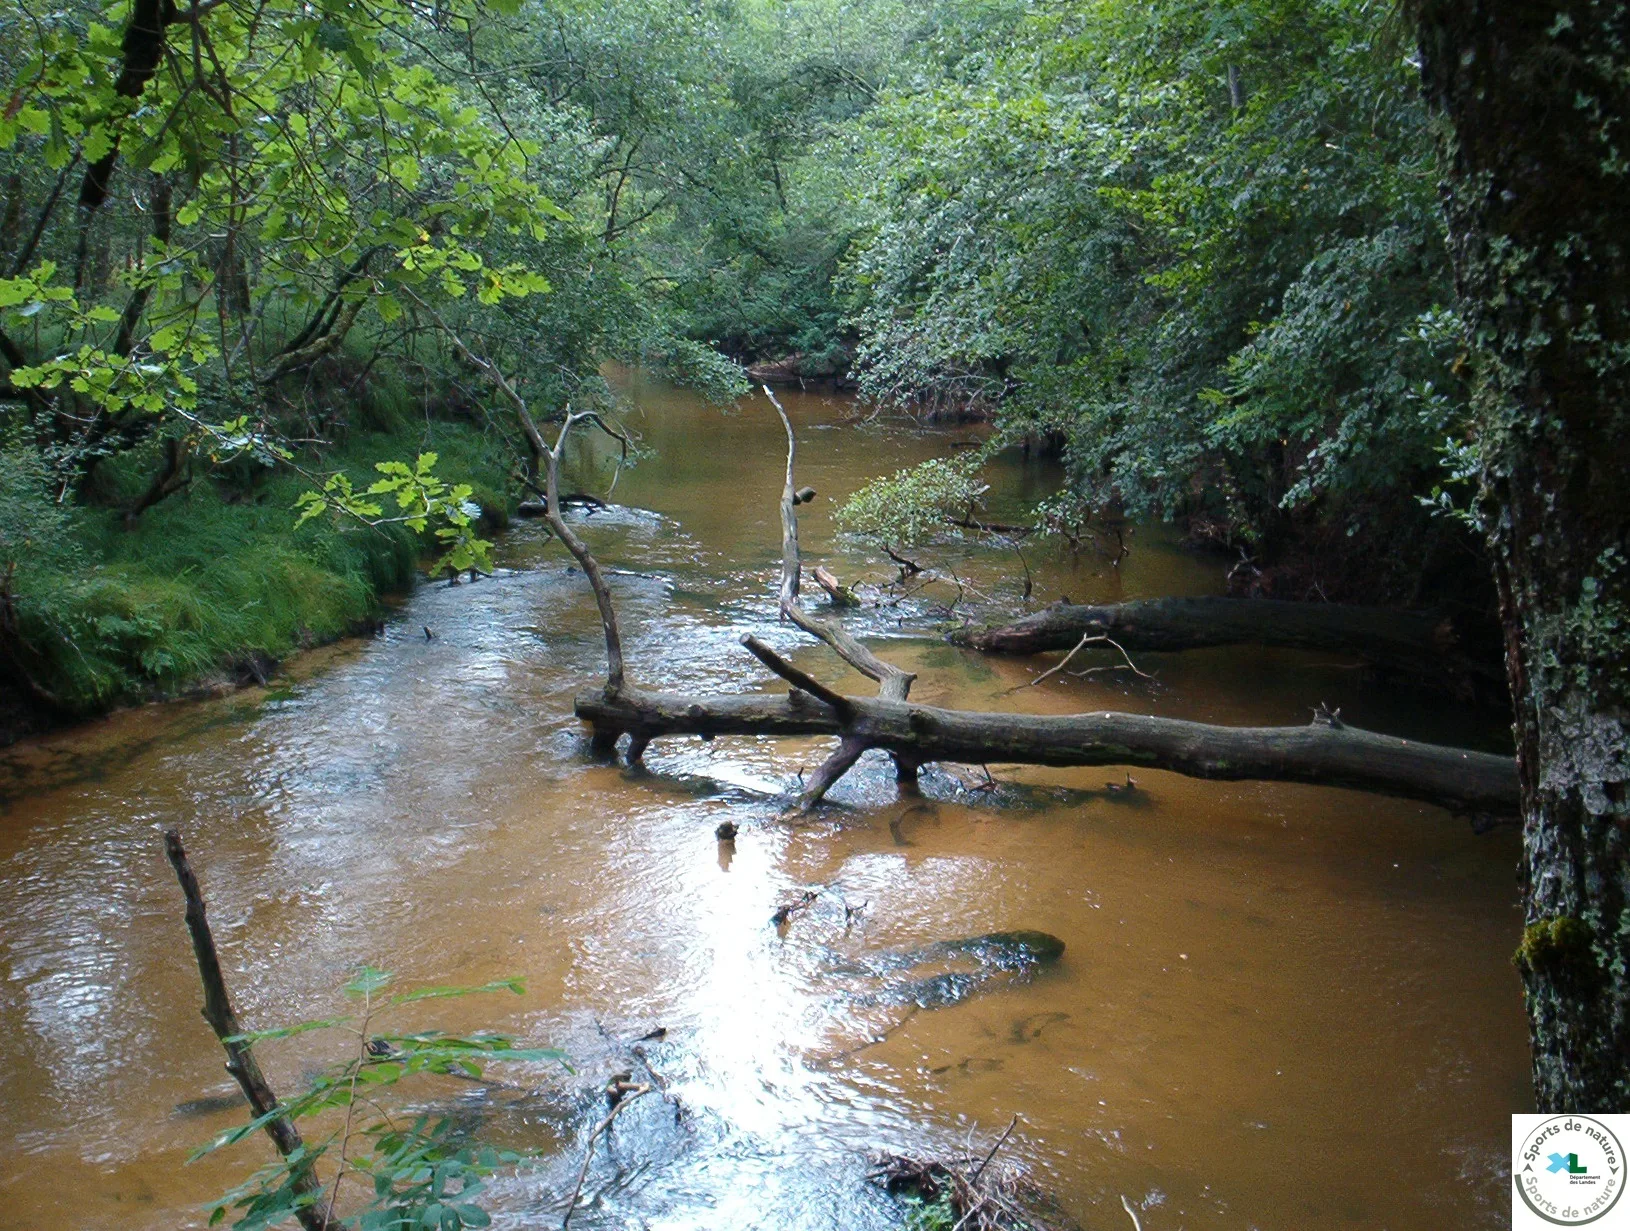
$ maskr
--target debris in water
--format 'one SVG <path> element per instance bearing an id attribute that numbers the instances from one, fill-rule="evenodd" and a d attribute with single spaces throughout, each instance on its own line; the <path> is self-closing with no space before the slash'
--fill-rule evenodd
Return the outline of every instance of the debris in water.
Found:
<path id="1" fill-rule="evenodd" d="M 890 1193 L 914 1197 L 926 1206 L 943 1208 L 960 1231 L 1080 1231 L 1079 1224 L 1065 1214 L 1047 1194 L 1008 1169 L 990 1169 L 991 1162 L 1012 1133 L 1018 1121 L 1017 1114 L 983 1158 L 970 1157 L 938 1159 L 888 1153 L 873 1156 L 874 1169 L 868 1178 Z"/>
<path id="2" fill-rule="evenodd" d="M 818 895 L 813 891 L 805 890 L 797 900 L 781 905 L 772 916 L 771 921 L 775 926 L 780 927 L 787 925 L 794 913 L 806 908 L 815 901 Z"/>

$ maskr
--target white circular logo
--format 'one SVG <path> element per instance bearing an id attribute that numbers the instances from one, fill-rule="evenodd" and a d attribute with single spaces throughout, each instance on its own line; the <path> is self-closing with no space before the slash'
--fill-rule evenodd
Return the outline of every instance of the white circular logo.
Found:
<path id="1" fill-rule="evenodd" d="M 1513 1176 L 1519 1196 L 1532 1212 L 1549 1223 L 1573 1227 L 1593 1222 L 1610 1212 L 1623 1193 L 1625 1173 L 1625 1151 L 1614 1134 L 1601 1122 L 1584 1115 L 1557 1115 L 1544 1120 L 1518 1140 L 1513 1157 Z"/>

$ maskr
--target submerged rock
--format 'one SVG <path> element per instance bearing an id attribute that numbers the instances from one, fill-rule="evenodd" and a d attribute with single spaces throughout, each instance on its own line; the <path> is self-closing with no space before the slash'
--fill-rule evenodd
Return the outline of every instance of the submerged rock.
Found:
<path id="1" fill-rule="evenodd" d="M 858 1006 L 911 1005 L 920 1008 L 939 1008 L 961 1003 L 1004 975 L 1004 982 L 1026 977 L 1037 967 L 1060 959 L 1065 949 L 1064 942 L 1051 934 L 1033 930 L 996 932 L 936 942 L 915 949 L 882 953 L 829 965 L 827 973 L 880 980 L 883 986 L 852 996 L 851 1003 Z M 908 978 L 901 976 L 936 964 L 949 968 Z"/>
<path id="2" fill-rule="evenodd" d="M 179 1118 L 193 1118 L 211 1115 L 245 1106 L 247 1102 L 241 1091 L 235 1087 L 221 1087 L 217 1093 L 208 1094 L 199 1098 L 178 1103 L 172 1108 L 172 1116 Z"/>

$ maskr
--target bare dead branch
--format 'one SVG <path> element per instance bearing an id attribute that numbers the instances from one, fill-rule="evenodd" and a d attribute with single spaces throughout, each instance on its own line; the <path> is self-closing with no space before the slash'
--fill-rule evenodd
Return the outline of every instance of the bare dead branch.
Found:
<path id="1" fill-rule="evenodd" d="M 592 1130 L 587 1140 L 584 1158 L 569 1200 L 563 1214 L 561 1226 L 563 1231 L 567 1231 L 572 1213 L 575 1211 L 593 1154 L 595 1144 L 598 1138 L 608 1131 L 616 1117 L 628 1106 L 652 1090 L 651 1084 L 641 1084 L 619 1092 L 611 1110 Z"/>
<path id="2" fill-rule="evenodd" d="M 842 719 L 852 715 L 853 709 L 848 699 L 783 659 L 757 638 L 748 635 L 741 637 L 741 644 L 770 669 L 803 691 L 817 698 L 832 708 Z"/>
<path id="3" fill-rule="evenodd" d="M 844 696 L 812 679 L 766 649 L 760 659 L 796 686 L 789 696 L 685 696 L 632 689 L 580 694 L 574 712 L 592 726 L 602 746 L 629 732 L 638 751 L 658 735 L 838 736 L 838 747 L 801 787 L 799 807 L 811 808 L 870 747 L 885 750 L 896 760 L 901 782 L 909 786 L 919 765 L 930 762 L 982 765 L 992 762 L 1066 766 L 1145 766 L 1206 779 L 1293 781 L 1371 791 L 1425 801 L 1473 815 L 1509 815 L 1517 809 L 1516 763 L 1509 757 L 1426 744 L 1321 722 L 1305 727 L 1225 727 L 1121 712 L 1060 716 L 970 712 L 907 703 L 912 674 L 884 662 L 842 628 L 811 616 L 797 600 L 801 562 L 797 544 L 794 432 L 785 410 L 766 387 L 788 436 L 788 461 L 782 499 L 783 552 L 778 604 L 782 615 L 832 647 L 854 668 L 880 683 L 877 699 Z"/>
<path id="4" fill-rule="evenodd" d="M 561 511 L 559 465 L 573 426 L 587 420 L 620 442 L 625 458 L 628 447 L 627 437 L 610 427 L 596 411 L 572 413 L 569 406 L 555 445 L 551 447 L 544 438 L 525 401 L 495 362 L 476 354 L 441 316 L 419 297 L 408 293 L 432 319 L 462 359 L 492 384 L 515 411 L 519 423 L 535 454 L 546 461 L 545 510 L 546 522 L 584 572 L 594 593 L 607 649 L 606 695 L 613 696 L 624 687 L 625 671 L 619 628 L 612 597 L 597 559 L 566 522 Z"/>
<path id="5" fill-rule="evenodd" d="M 817 566 L 811 571 L 814 579 L 828 595 L 833 605 L 840 607 L 854 607 L 859 605 L 859 601 L 851 589 L 842 585 L 833 573 L 823 566 Z"/>
<path id="6" fill-rule="evenodd" d="M 1039 685 L 1048 678 L 1064 670 L 1079 651 L 1091 644 L 1108 644 L 1120 652 L 1124 660 L 1124 667 L 1094 668 L 1086 672 L 1070 674 L 1080 675 L 1100 670 L 1110 670 L 1129 669 L 1142 678 L 1149 679 L 1155 678 L 1140 670 L 1120 644 L 1106 635 L 1085 634 L 1059 663 L 1033 679 L 1008 690 L 1009 694 L 1022 688 Z"/>
<path id="7" fill-rule="evenodd" d="M 878 682 L 880 697 L 904 702 L 916 675 L 887 663 L 839 625 L 820 620 L 807 612 L 799 601 L 801 564 L 796 508 L 802 499 L 795 482 L 796 436 L 788 415 L 768 385 L 760 386 L 783 423 L 788 443 L 781 513 L 783 543 L 779 606 L 782 616 L 810 634 L 826 642 L 844 661 L 861 673 Z M 847 736 L 808 780 L 800 795 L 800 809 L 812 808 L 866 750 L 868 743 Z M 914 777 L 915 761 L 911 772 L 902 771 L 906 780 Z"/>
<path id="8" fill-rule="evenodd" d="M 1008 1126 L 988 1152 L 969 1178 L 969 1184 L 976 1183 L 979 1177 L 1011 1134 L 1019 1121 L 1019 1117 L 1016 1112 L 1012 1117 Z"/>
<path id="9" fill-rule="evenodd" d="M 567 548 L 584 572 L 594 593 L 602 625 L 607 651 L 607 679 L 605 689 L 608 696 L 614 695 L 624 687 L 624 662 L 618 624 L 612 597 L 597 560 L 562 517 L 559 500 L 559 462 L 572 427 L 578 422 L 592 420 L 604 429 L 605 425 L 595 413 L 572 414 L 569 409 L 554 448 L 547 451 L 547 519 L 551 529 Z M 520 408 L 525 421 L 531 423 L 523 401 Z"/>
<path id="10" fill-rule="evenodd" d="M 879 695 L 904 701 L 915 675 L 885 662 L 840 626 L 820 620 L 806 612 L 798 601 L 801 566 L 798 541 L 796 486 L 794 476 L 796 457 L 796 438 L 788 415 L 768 386 L 761 386 L 782 421 L 788 440 L 786 475 L 781 504 L 783 535 L 782 571 L 780 587 L 780 609 L 783 616 L 805 631 L 824 641 L 852 667 L 880 684 Z"/>
<path id="11" fill-rule="evenodd" d="M 796 703 L 787 697 L 756 695 L 696 697 L 628 689 L 613 701 L 590 691 L 576 698 L 577 716 L 606 731 L 641 731 L 649 735 L 833 735 L 924 763 L 1145 767 L 1203 779 L 1289 781 L 1357 789 L 1426 801 L 1459 812 L 1513 815 L 1519 806 L 1514 758 L 1418 742 L 1344 726 L 1231 727 L 1119 712 L 1048 715 L 964 711 L 877 698 L 849 697 L 856 716 L 844 723 L 828 707 Z M 835 758 L 851 752 L 841 744 Z"/>
<path id="12" fill-rule="evenodd" d="M 273 1115 L 281 1104 L 263 1074 L 231 1004 L 209 923 L 202 891 L 185 852 L 179 832 L 174 828 L 164 831 L 165 851 L 186 900 L 185 917 L 204 991 L 203 1014 L 228 1056 L 226 1070 L 236 1079 L 256 1118 L 269 1116 L 264 1129 L 284 1158 L 305 1154 L 305 1146 L 297 1128 L 286 1115 Z M 295 1169 L 291 1180 L 297 1192 L 312 1199 L 298 1208 L 297 1217 L 305 1231 L 331 1231 L 335 1226 L 319 1207 L 320 1184 L 309 1162 Z"/>

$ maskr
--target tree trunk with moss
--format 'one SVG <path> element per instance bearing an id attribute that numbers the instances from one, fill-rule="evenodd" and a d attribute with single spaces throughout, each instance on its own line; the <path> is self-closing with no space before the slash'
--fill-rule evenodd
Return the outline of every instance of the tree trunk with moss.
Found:
<path id="1" fill-rule="evenodd" d="M 1532 1033 L 1534 1086 L 1539 1107 L 1552 1111 L 1621 1111 L 1630 1105 L 1630 752 L 1627 742 L 1630 671 L 1630 237 L 1630 5 L 1572 0 L 1543 5 L 1510 0 L 1422 0 L 1417 10 L 1427 100 L 1442 123 L 1446 212 L 1460 297 L 1474 347 L 1476 440 L 1483 460 L 1481 501 L 1499 586 L 1525 818 L 1522 882 L 1527 926 L 1515 959 L 1523 978 Z"/>

